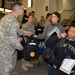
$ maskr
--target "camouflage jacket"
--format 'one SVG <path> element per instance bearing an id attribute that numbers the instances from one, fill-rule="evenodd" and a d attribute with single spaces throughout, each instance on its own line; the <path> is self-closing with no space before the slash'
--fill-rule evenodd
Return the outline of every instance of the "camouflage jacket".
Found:
<path id="1" fill-rule="evenodd" d="M 33 35 L 34 33 L 34 25 L 32 23 L 26 22 L 27 23 L 23 24 L 22 28 L 24 31 L 28 31 L 32 32 Z"/>
<path id="2" fill-rule="evenodd" d="M 19 22 L 18 22 L 16 17 L 11 13 L 12 14 L 7 15 L 3 17 L 0 23 L 0 45 L 6 47 L 6 48 L 10 48 L 13 49 L 11 48 L 21 50 L 22 48 L 22 44 L 21 46 L 20 42 L 18 38 L 17 31 L 17 27 L 19 26 Z"/>

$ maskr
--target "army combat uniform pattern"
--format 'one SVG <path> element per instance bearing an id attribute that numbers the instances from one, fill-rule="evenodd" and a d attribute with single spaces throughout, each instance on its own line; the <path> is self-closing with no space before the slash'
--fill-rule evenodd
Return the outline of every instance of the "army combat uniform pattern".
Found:
<path id="1" fill-rule="evenodd" d="M 33 35 L 35 33 L 34 26 L 32 23 L 26 22 L 27 23 L 23 24 L 23 25 L 21 30 L 23 31 L 20 31 L 22 35 L 24 31 L 28 31 L 32 32 Z M 22 64 L 25 64 L 26 62 L 26 60 L 22 59 Z M 24 37 L 24 41 L 26 42 L 27 41 L 27 37 Z"/>
<path id="2" fill-rule="evenodd" d="M 37 21 L 37 18 L 35 17 L 33 17 L 33 22 L 31 23 L 35 26 L 33 27 L 36 27 L 38 23 Z"/>
<path id="3" fill-rule="evenodd" d="M 32 32 L 33 35 L 34 33 L 34 29 L 35 31 L 34 26 L 32 23 L 26 22 L 27 23 L 23 24 L 22 28 L 24 31 L 28 31 Z"/>
<path id="4" fill-rule="evenodd" d="M 17 35 L 17 28 L 19 25 L 19 24 L 16 17 L 11 13 L 11 14 L 4 16 L 0 23 L 0 75 L 11 75 L 11 72 L 14 68 L 16 63 L 17 53 L 16 48 L 18 50 L 22 50 L 22 45 L 21 45 Z"/>
<path id="5" fill-rule="evenodd" d="M 22 28 L 19 33 L 19 35 L 23 35 L 24 36 L 25 43 L 27 41 L 27 37 L 25 37 L 27 35 L 25 33 L 28 31 L 32 33 L 33 35 L 35 32 L 34 25 L 32 23 L 26 22 L 27 23 L 23 24 Z"/>
<path id="6" fill-rule="evenodd" d="M 44 27 L 44 22 L 45 24 L 46 20 L 40 20 L 39 22 L 39 26 Z"/>
<path id="7" fill-rule="evenodd" d="M 44 27 L 45 29 L 47 25 L 51 23 L 50 22 L 49 20 L 46 20 L 44 24 Z"/>

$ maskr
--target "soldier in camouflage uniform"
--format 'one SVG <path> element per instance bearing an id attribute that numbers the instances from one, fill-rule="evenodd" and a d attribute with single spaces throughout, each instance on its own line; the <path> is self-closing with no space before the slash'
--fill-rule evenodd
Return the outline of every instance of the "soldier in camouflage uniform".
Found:
<path id="1" fill-rule="evenodd" d="M 51 13 L 48 13 L 46 16 L 46 20 L 44 24 L 44 27 L 45 29 L 47 25 L 50 24 L 51 18 Z"/>
<path id="2" fill-rule="evenodd" d="M 41 27 L 44 27 L 44 24 L 46 20 L 45 20 L 44 16 L 41 16 L 39 23 L 40 28 Z"/>
<path id="3" fill-rule="evenodd" d="M 32 15 L 29 15 L 28 18 L 28 23 L 27 21 L 24 25 L 23 23 L 22 29 L 25 31 L 29 31 L 33 33 L 31 34 L 34 34 L 34 25 L 32 23 L 33 19 Z"/>
<path id="4" fill-rule="evenodd" d="M 20 45 L 20 40 L 17 35 L 17 30 L 19 26 L 19 24 L 17 20 L 17 17 L 23 14 L 23 5 L 20 3 L 14 3 L 12 7 L 12 13 L 8 15 L 7 15 L 4 17 L 3 18 L 0 23 L 0 75 L 11 75 L 11 73 L 14 68 L 16 63 L 17 53 L 16 48 L 18 50 L 22 50 L 23 48 L 21 44 Z"/>
<path id="5" fill-rule="evenodd" d="M 33 22 L 32 22 L 35 28 L 37 26 L 38 22 L 37 23 L 37 18 L 35 16 L 35 12 L 33 10 L 30 15 L 34 16 L 33 17 Z"/>
<path id="6" fill-rule="evenodd" d="M 28 16 L 28 20 L 24 25 L 23 23 L 22 30 L 24 31 L 28 31 L 32 33 L 33 35 L 35 31 L 34 29 L 34 25 L 32 24 L 33 18 L 33 16 L 31 15 Z M 33 65 L 29 63 L 30 62 L 23 59 L 22 60 L 22 69 L 26 71 L 29 69 L 26 67 L 33 67 Z M 27 41 L 27 39 L 28 38 L 24 37 L 25 41 Z"/>

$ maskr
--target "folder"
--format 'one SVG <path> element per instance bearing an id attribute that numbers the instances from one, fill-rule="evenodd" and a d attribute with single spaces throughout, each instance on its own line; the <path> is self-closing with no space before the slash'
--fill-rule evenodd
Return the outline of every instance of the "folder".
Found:
<path id="1" fill-rule="evenodd" d="M 59 69 L 64 72 L 68 74 L 70 74 L 72 70 L 72 68 L 73 68 L 75 64 L 75 60 L 73 59 L 71 59 L 65 58 L 62 63 Z"/>

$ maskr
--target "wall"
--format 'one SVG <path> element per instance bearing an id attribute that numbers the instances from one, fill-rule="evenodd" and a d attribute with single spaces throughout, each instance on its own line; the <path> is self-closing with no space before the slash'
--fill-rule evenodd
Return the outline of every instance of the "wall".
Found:
<path id="1" fill-rule="evenodd" d="M 58 0 L 50 0 L 50 4 L 49 2 L 50 8 L 49 9 L 51 13 L 55 11 L 58 11 Z"/>
<path id="2" fill-rule="evenodd" d="M 75 0 L 63 0 L 63 10 L 66 9 L 73 9 L 71 8 L 75 7 Z"/>
<path id="3" fill-rule="evenodd" d="M 61 11 L 66 10 L 72 10 L 75 6 L 75 0 L 50 0 L 50 4 L 49 2 L 50 8 L 49 7 L 50 11 L 50 12 L 57 11 L 63 12 Z M 61 20 L 70 18 L 74 13 L 75 9 L 72 11 L 66 11 L 61 14 Z"/>
<path id="4" fill-rule="evenodd" d="M 63 0 L 58 0 L 58 11 L 62 11 L 63 9 Z"/>
<path id="5" fill-rule="evenodd" d="M 45 16 L 45 5 L 44 7 L 45 3 L 44 5 L 45 1 L 46 0 L 36 0 L 35 5 L 36 16 L 39 22 L 41 16 Z"/>
<path id="6" fill-rule="evenodd" d="M 28 2 L 28 0 L 22 0 L 23 5 L 26 9 L 27 8 Z"/>
<path id="7" fill-rule="evenodd" d="M 34 10 L 35 12 L 35 0 L 33 0 L 33 7 L 28 8 L 28 0 L 22 0 L 22 2 L 24 6 L 24 7 L 27 11 L 27 15 L 30 11 Z"/>
<path id="8" fill-rule="evenodd" d="M 46 14 L 50 12 L 50 3 L 49 5 L 50 1 L 51 0 L 45 0 L 44 4 L 45 14 L 46 17 Z M 46 6 L 48 6 L 48 10 L 46 12 Z"/>
<path id="9" fill-rule="evenodd" d="M 61 15 L 62 19 L 61 17 L 61 20 L 66 19 L 68 19 L 74 14 L 75 10 L 75 9 L 73 10 L 72 9 L 75 7 L 75 0 L 59 0 L 59 10 L 72 10 L 72 11 L 64 11 Z"/>
<path id="10" fill-rule="evenodd" d="M 33 0 L 33 7 L 28 8 L 28 0 L 22 0 L 22 2 L 25 8 L 27 8 L 27 14 L 32 11 L 35 11 L 35 17 L 36 15 L 38 22 L 40 20 L 40 16 L 43 15 L 44 17 L 45 13 L 44 15 L 45 10 L 44 5 L 44 0 Z"/>
<path id="11" fill-rule="evenodd" d="M 62 12 L 64 10 L 72 10 L 75 6 L 75 0 L 50 0 L 49 6 L 50 5 L 49 9 L 50 11 L 48 12 L 61 11 Z M 75 12 L 75 8 L 73 11 L 66 11 L 61 14 L 61 20 L 70 18 L 74 13 Z"/>
<path id="12" fill-rule="evenodd" d="M 74 6 L 75 8 L 75 0 L 33 0 L 33 7 L 29 8 L 27 7 L 28 5 L 28 0 L 22 0 L 22 2 L 25 8 L 27 8 L 27 13 L 28 13 L 33 10 L 34 10 L 36 14 L 35 15 L 39 21 L 41 15 L 46 16 L 46 15 L 49 11 L 51 13 L 55 11 L 61 11 L 66 9 L 71 10 Z M 70 12 L 66 11 L 62 14 L 61 13 L 62 19 L 63 20 L 65 18 L 69 18 L 74 12 L 75 11 Z M 49 10 L 48 8 L 48 11 L 45 11 L 46 6 L 48 6 Z M 0 7 L 2 4 L 2 0 L 0 0 Z"/>
<path id="13" fill-rule="evenodd" d="M 2 0 L 0 0 L 0 8 L 2 5 Z"/>
<path id="14" fill-rule="evenodd" d="M 35 15 L 39 21 L 41 15 L 47 16 L 46 15 L 49 11 L 51 13 L 55 11 L 62 11 L 66 9 L 71 10 L 74 6 L 75 8 L 75 0 L 33 0 L 33 7 L 29 8 L 26 6 L 28 6 L 28 2 L 27 1 L 29 0 L 22 0 L 22 4 L 23 3 L 25 8 L 27 8 L 27 13 L 28 13 L 33 10 L 35 11 Z M 65 13 L 61 14 L 62 18 L 62 20 L 65 18 L 69 18 L 73 13 L 74 12 L 73 10 L 71 14 L 71 12 L 66 12 L 68 11 L 64 12 Z M 48 6 L 49 10 L 48 8 L 48 11 L 45 11 L 46 6 Z"/>
<path id="15" fill-rule="evenodd" d="M 28 2 L 27 5 L 27 14 L 32 11 L 35 11 L 36 14 L 35 8 L 36 10 L 35 2 L 36 4 L 36 0 L 33 0 L 33 6 L 29 8 L 28 7 Z"/>

